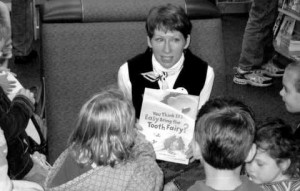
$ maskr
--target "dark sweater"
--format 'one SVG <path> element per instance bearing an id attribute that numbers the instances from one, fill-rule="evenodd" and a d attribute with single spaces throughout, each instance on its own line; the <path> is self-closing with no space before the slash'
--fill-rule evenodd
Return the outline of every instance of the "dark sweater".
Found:
<path id="1" fill-rule="evenodd" d="M 25 131 L 30 118 L 32 116 L 34 107 L 30 100 L 24 96 L 20 95 L 16 96 L 11 103 L 7 96 L 4 92 L 2 88 L 0 88 L 0 126 L 4 132 L 5 137 L 7 142 L 8 150 L 7 158 L 8 162 L 9 169 L 8 174 L 12 179 L 21 179 L 30 171 L 33 166 L 33 162 L 29 155 L 28 137 Z"/>

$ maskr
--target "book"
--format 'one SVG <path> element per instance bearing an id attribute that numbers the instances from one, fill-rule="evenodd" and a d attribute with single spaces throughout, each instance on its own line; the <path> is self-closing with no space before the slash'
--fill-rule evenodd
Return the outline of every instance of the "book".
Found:
<path id="1" fill-rule="evenodd" d="M 300 14 L 300 0 L 284 0 L 281 7 L 283 7 L 281 8 L 290 12 L 299 16 Z"/>
<path id="2" fill-rule="evenodd" d="M 278 33 L 280 27 L 284 17 L 284 14 L 281 12 L 279 12 L 273 27 L 273 36 L 276 37 Z"/>
<path id="3" fill-rule="evenodd" d="M 275 38 L 275 45 L 279 47 L 280 49 L 284 49 L 288 50 L 289 44 L 292 37 L 292 36 L 294 29 L 296 20 L 295 19 L 288 16 L 285 16 L 283 20 L 277 35 Z"/>
<path id="4" fill-rule="evenodd" d="M 188 164 L 189 160 L 186 157 L 185 153 L 188 149 L 193 137 L 196 117 L 198 109 L 199 100 L 199 96 L 190 95 L 177 92 L 173 90 L 163 90 L 146 88 L 144 94 L 139 123 L 142 128 L 141 133 L 145 135 L 146 139 L 152 143 L 158 160 L 162 160 L 177 163 Z"/>
<path id="5" fill-rule="evenodd" d="M 14 100 L 13 99 L 19 91 L 19 90 L 23 88 L 23 86 L 21 84 L 15 77 L 12 73 L 8 72 L 1 71 L 0 75 L 5 75 L 7 72 L 7 79 L 10 81 L 14 81 L 16 87 L 7 95 L 10 100 Z M 29 136 L 39 144 L 41 143 L 41 140 L 38 131 L 37 131 L 35 126 L 32 120 L 30 119 L 27 126 L 25 130 L 28 135 Z"/>

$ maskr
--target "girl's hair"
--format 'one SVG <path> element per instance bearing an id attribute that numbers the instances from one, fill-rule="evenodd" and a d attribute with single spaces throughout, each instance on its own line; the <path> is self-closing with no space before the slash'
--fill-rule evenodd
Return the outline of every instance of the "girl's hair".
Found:
<path id="1" fill-rule="evenodd" d="M 255 139 L 255 142 L 257 146 L 257 149 L 261 149 L 261 150 L 266 152 L 279 164 L 285 160 L 290 159 L 291 162 L 289 167 L 282 173 L 292 177 L 299 177 L 300 158 L 299 151 L 299 147 L 296 143 L 296 141 L 293 137 L 293 129 L 287 124 L 282 120 L 278 118 L 270 118 L 265 122 L 259 125 L 258 126 Z"/>
<path id="2" fill-rule="evenodd" d="M 102 92 L 94 96 L 84 104 L 79 114 L 79 117 L 77 121 L 76 127 L 69 140 L 69 143 L 72 147 L 73 153 L 77 162 L 82 164 L 95 163 L 98 165 L 109 165 L 113 167 L 116 163 L 125 162 L 131 157 L 130 153 L 134 143 L 135 132 L 135 111 L 130 101 L 126 99 L 124 95 L 120 90 L 115 89 L 111 89 Z"/>
<path id="3" fill-rule="evenodd" d="M 184 9 L 181 7 L 170 4 L 165 4 L 167 5 L 162 5 L 151 9 L 148 15 L 146 23 L 146 30 L 149 37 L 152 38 L 156 29 L 165 31 L 177 31 L 181 32 L 185 39 L 190 35 L 192 27 L 192 25 Z"/>

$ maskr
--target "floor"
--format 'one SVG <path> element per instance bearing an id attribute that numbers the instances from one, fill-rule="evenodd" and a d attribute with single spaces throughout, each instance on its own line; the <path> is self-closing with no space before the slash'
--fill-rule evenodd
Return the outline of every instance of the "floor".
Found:
<path id="1" fill-rule="evenodd" d="M 284 105 L 279 94 L 279 92 L 282 87 L 281 82 L 281 78 L 275 79 L 274 85 L 264 88 L 253 87 L 247 85 L 245 86 L 237 85 L 232 82 L 233 72 L 233 67 L 237 64 L 241 48 L 242 37 L 247 19 L 247 14 L 239 14 L 237 15 L 226 15 L 222 17 L 224 46 L 226 62 L 226 82 L 226 96 L 236 97 L 252 107 L 256 115 L 257 120 L 260 121 L 268 117 L 280 117 L 288 122 L 293 126 L 300 121 L 299 115 L 293 115 L 286 112 Z M 11 70 L 17 74 L 19 79 L 24 87 L 28 88 L 34 85 L 40 84 L 40 67 L 38 59 L 31 63 L 24 65 L 15 65 L 12 58 L 10 66 Z M 217 88 L 217 83 L 213 88 Z"/>

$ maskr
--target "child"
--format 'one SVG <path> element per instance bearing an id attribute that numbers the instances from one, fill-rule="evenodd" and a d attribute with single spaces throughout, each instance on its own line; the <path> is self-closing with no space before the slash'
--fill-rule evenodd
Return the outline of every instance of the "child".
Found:
<path id="1" fill-rule="evenodd" d="M 29 138 L 25 130 L 29 121 L 33 114 L 35 101 L 33 93 L 25 89 L 21 89 L 15 96 L 12 101 L 7 97 L 7 93 L 11 91 L 14 88 L 12 83 L 7 80 L 7 74 L 0 73 L 0 126 L 4 132 L 8 148 L 7 158 L 8 162 L 8 174 L 11 179 L 24 179 L 42 184 L 48 171 L 38 158 L 31 159 L 31 152 L 32 148 L 29 144 Z M 0 57 L 0 71 L 10 72 L 7 68 L 7 62 L 11 55 L 10 19 L 8 9 L 4 3 L 0 1 L 0 52 L 2 53 Z"/>
<path id="2" fill-rule="evenodd" d="M 282 81 L 283 87 L 280 93 L 285 104 L 285 106 L 288 112 L 293 113 L 300 113 L 300 62 L 292 62 L 286 67 Z M 296 130 L 295 135 L 296 139 L 300 141 L 300 124 L 299 124 Z"/>
<path id="3" fill-rule="evenodd" d="M 7 174 L 8 172 L 8 165 L 6 157 L 7 155 L 8 150 L 5 137 L 4 138 L 4 134 L 1 128 L 0 129 L 0 190 L 3 191 L 43 191 L 43 188 L 39 185 L 37 183 L 26 181 L 14 180 L 10 180 L 10 179 Z"/>
<path id="4" fill-rule="evenodd" d="M 294 139 L 292 138 L 293 132 L 292 128 L 279 119 L 273 119 L 259 126 L 256 133 L 255 142 L 257 146 L 257 152 L 255 158 L 250 162 L 246 164 L 246 170 L 249 177 L 252 181 L 258 184 L 262 184 L 262 188 L 267 191 L 299 191 L 300 189 L 299 169 L 300 165 L 300 158 L 299 151 L 296 144 Z"/>
<path id="5" fill-rule="evenodd" d="M 137 131 L 135 117 L 135 111 L 130 101 L 126 99 L 121 91 L 115 89 L 111 89 L 100 93 L 94 96 L 84 104 L 80 112 L 77 124 L 69 140 L 70 146 L 60 156 L 56 161 L 46 180 L 45 186 L 46 190 L 81 191 L 81 190 L 90 191 L 95 190 L 110 191 L 133 190 L 139 191 L 141 190 L 145 191 L 149 190 L 158 191 L 162 189 L 163 180 L 163 176 L 162 172 L 156 163 L 154 150 L 151 144 Z"/>
<path id="6" fill-rule="evenodd" d="M 195 127 L 195 133 L 192 145 L 194 156 L 197 156 L 200 160 L 204 167 L 206 179 L 202 181 L 198 181 L 188 189 L 188 191 L 209 190 L 209 191 L 218 190 L 256 191 L 261 189 L 259 186 L 253 183 L 246 177 L 240 175 L 241 170 L 243 163 L 251 161 L 255 154 L 256 148 L 253 142 L 255 130 L 255 124 L 252 112 L 249 107 L 248 107 L 238 100 L 217 98 L 208 101 L 200 110 L 198 120 Z"/>

